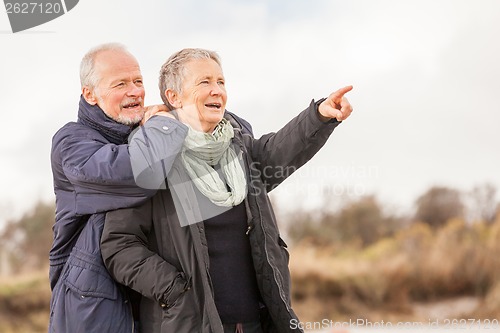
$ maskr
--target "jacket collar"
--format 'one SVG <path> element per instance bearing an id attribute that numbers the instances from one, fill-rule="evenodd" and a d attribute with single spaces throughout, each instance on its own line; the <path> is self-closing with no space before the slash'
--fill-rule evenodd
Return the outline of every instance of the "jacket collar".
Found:
<path id="1" fill-rule="evenodd" d="M 114 120 L 108 117 L 98 105 L 91 105 L 85 101 L 85 99 L 81 96 L 79 105 L 78 118 L 78 122 L 97 131 L 106 138 L 106 139 L 115 144 L 122 144 L 127 142 L 127 138 L 134 128 L 117 122 Z"/>

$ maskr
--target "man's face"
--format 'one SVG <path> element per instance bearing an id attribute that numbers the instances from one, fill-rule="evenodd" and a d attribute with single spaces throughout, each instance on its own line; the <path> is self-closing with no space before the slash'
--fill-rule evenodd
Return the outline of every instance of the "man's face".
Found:
<path id="1" fill-rule="evenodd" d="M 99 81 L 93 92 L 97 105 L 103 110 L 106 115 L 118 122 L 127 125 L 134 125 L 140 122 L 144 115 L 144 103 L 145 91 L 143 85 L 143 80 L 138 63 L 131 55 L 125 52 L 117 50 L 104 51 L 96 56 L 95 63 L 95 70 Z"/>
<path id="2" fill-rule="evenodd" d="M 185 67 L 185 71 L 183 79 L 182 92 L 179 97 L 183 107 L 190 106 L 194 106 L 195 111 L 197 111 L 201 127 L 196 129 L 206 132 L 211 132 L 221 120 L 224 113 L 227 100 L 227 95 L 225 87 L 225 82 L 221 67 L 213 59 L 195 59 L 188 62 Z"/>

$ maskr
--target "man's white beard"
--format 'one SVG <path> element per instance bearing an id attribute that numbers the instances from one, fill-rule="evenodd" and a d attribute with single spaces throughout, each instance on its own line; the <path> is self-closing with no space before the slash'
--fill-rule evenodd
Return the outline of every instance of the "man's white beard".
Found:
<path id="1" fill-rule="evenodd" d="M 132 116 L 127 117 L 123 114 L 121 113 L 115 118 L 111 118 L 113 119 L 117 122 L 128 126 L 132 126 L 137 124 L 141 122 L 143 118 L 144 114 L 142 112 L 138 112 L 140 113 L 137 113 Z"/>
<path id="2" fill-rule="evenodd" d="M 143 109 L 140 111 L 128 117 L 127 117 L 122 113 L 118 114 L 118 116 L 114 117 L 108 114 L 105 110 L 101 108 L 106 115 L 110 118 L 121 124 L 123 124 L 129 126 L 133 126 L 140 123 L 144 117 L 144 113 L 145 113 Z M 102 105 L 103 103 L 99 93 L 96 92 L 96 97 L 99 103 Z"/>

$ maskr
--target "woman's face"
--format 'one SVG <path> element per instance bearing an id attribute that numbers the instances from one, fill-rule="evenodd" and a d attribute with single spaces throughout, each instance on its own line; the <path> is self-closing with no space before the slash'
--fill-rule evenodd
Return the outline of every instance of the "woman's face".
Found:
<path id="1" fill-rule="evenodd" d="M 227 98 L 224 76 L 221 68 L 213 59 L 194 59 L 185 64 L 182 86 L 182 91 L 178 96 L 179 105 L 173 105 L 177 108 L 182 108 L 189 118 L 188 123 L 196 130 L 209 133 L 213 131 L 216 126 L 221 120 L 224 114 Z"/>

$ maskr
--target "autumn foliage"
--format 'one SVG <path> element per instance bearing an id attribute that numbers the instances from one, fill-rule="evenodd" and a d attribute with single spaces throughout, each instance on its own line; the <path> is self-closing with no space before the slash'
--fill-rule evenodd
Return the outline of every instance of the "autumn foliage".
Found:
<path id="1" fill-rule="evenodd" d="M 481 185 L 466 193 L 450 188 L 439 186 L 430 188 L 415 200 L 414 211 L 401 214 L 381 203 L 375 195 L 350 198 L 343 201 L 333 209 L 281 212 L 283 237 L 290 245 L 293 304 L 301 320 L 365 318 L 371 320 L 429 320 L 415 312 L 415 305 L 467 296 L 480 302 L 475 309 L 460 315 L 472 318 L 500 318 L 500 218 L 495 188 L 490 185 Z M 50 292 L 48 280 L 48 253 L 52 240 L 52 226 L 54 222 L 54 205 L 50 203 L 38 203 L 34 208 L 19 219 L 9 221 L 0 235 L 0 332 L 46 332 Z"/>

